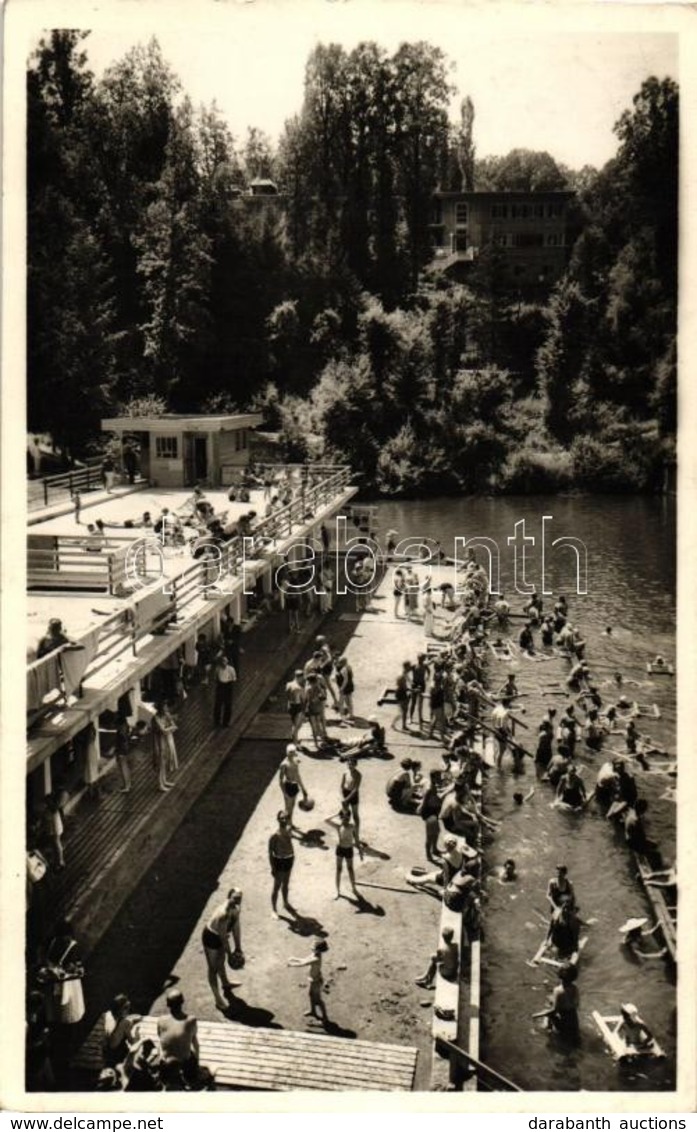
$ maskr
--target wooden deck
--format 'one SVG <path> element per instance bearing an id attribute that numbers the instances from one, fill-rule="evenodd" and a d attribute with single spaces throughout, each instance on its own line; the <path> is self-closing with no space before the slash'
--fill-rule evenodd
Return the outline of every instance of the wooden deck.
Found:
<path id="1" fill-rule="evenodd" d="M 199 1022 L 200 1061 L 215 1073 L 217 1088 L 234 1090 L 277 1091 L 300 1090 L 325 1091 L 412 1091 L 418 1053 L 417 1048 L 354 1040 L 321 1034 L 253 1028 L 233 1023 Z M 101 1067 L 101 1022 L 95 1028 L 74 1062 L 74 1068 L 95 1076 Z M 141 1024 L 142 1037 L 157 1038 L 156 1018 L 148 1017 Z"/>

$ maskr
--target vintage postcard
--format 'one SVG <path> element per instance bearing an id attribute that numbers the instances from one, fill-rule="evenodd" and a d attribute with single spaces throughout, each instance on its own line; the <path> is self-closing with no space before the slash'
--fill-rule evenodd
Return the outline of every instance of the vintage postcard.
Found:
<path id="1" fill-rule="evenodd" d="M 4 8 L 2 531 L 2 972 L 6 1025 L 0 1083 L 3 1108 L 23 1112 L 431 1111 L 481 1113 L 681 1113 L 695 1109 L 695 785 L 690 695 L 695 682 L 693 337 L 694 12 L 675 4 L 479 4 L 456 0 L 260 0 L 199 3 L 10 1 Z"/>

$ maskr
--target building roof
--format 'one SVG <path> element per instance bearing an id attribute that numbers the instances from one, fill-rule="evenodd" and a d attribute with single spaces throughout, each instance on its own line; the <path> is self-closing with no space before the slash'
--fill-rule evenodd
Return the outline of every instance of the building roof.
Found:
<path id="1" fill-rule="evenodd" d="M 188 432 L 208 433 L 218 431 L 234 431 L 258 426 L 263 420 L 263 414 L 255 413 L 233 415 L 177 414 L 167 414 L 157 417 L 138 417 L 126 416 L 102 419 L 101 424 L 102 431 L 123 432 L 171 433 Z"/>

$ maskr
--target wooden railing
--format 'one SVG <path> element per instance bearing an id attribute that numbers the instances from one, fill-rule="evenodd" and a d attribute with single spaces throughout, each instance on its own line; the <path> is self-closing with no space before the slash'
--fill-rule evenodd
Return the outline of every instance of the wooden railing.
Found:
<path id="1" fill-rule="evenodd" d="M 123 536 L 57 535 L 31 533 L 28 539 L 27 562 L 27 589 L 48 589 L 54 591 L 65 589 L 84 591 L 103 591 L 115 596 L 123 593 L 126 582 L 126 562 L 132 539 Z"/>
<path id="2" fill-rule="evenodd" d="M 288 538 L 295 529 L 349 486 L 351 479 L 350 468 L 331 468 L 331 474 L 308 484 L 291 502 L 257 523 L 247 537 L 253 541 L 245 546 L 241 534 L 218 546 L 220 559 L 209 563 L 205 558 L 196 559 L 182 572 L 167 581 L 169 601 L 152 621 L 142 621 L 138 616 L 139 599 L 133 594 L 129 606 L 107 617 L 99 623 L 99 640 L 96 655 L 86 669 L 83 679 L 84 684 L 128 650 L 136 657 L 140 642 L 182 620 L 182 615 L 195 601 L 206 602 L 207 595 L 220 596 L 215 583 L 241 576 L 244 561 L 266 557 L 274 552 L 274 545 Z M 155 536 L 151 534 L 152 550 L 148 550 L 148 535 L 144 534 L 133 552 L 134 540 L 123 536 L 104 536 L 108 547 L 97 553 L 84 550 L 85 536 L 45 536 L 32 534 L 29 552 L 29 585 L 39 585 L 49 576 L 52 580 L 51 588 L 60 588 L 66 578 L 84 575 L 88 579 L 86 588 L 103 588 L 111 594 L 118 593 L 122 583 L 137 585 L 136 575 L 151 594 L 149 554 L 166 553 Z M 43 538 L 54 545 L 46 548 L 36 545 Z M 44 658 L 32 663 L 31 668 L 51 662 Z"/>
<path id="3" fill-rule="evenodd" d="M 89 491 L 102 486 L 101 458 L 89 462 L 83 467 L 71 469 L 70 471 L 30 481 L 28 507 L 30 511 L 47 506 L 56 495 L 72 496 L 76 491 Z"/>

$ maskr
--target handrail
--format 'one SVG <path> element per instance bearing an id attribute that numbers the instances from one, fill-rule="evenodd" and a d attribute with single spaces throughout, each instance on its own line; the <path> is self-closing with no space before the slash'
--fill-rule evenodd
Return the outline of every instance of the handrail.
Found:
<path id="1" fill-rule="evenodd" d="M 72 495 L 76 488 L 82 489 L 86 487 L 89 490 L 94 486 L 102 483 L 101 470 L 101 458 L 80 468 L 70 469 L 69 471 L 28 481 L 32 484 L 39 483 L 43 490 L 43 498 L 29 499 L 29 510 L 42 506 L 49 506 L 49 491 L 54 490 L 61 490 Z"/>
<path id="2" fill-rule="evenodd" d="M 455 1043 L 443 1038 L 438 1038 L 435 1043 L 437 1052 L 448 1056 L 455 1061 L 466 1064 L 467 1068 L 471 1068 L 478 1079 L 483 1078 L 488 1078 L 498 1086 L 498 1091 L 520 1092 L 524 1091 L 513 1082 L 480 1060 L 474 1057 Z"/>
<path id="3" fill-rule="evenodd" d="M 332 466 L 330 475 L 303 484 L 290 502 L 259 521 L 249 534 L 259 558 L 271 557 L 275 552 L 274 545 L 291 535 L 295 527 L 299 525 L 324 502 L 336 496 L 352 480 L 349 466 Z M 110 615 L 100 622 L 97 654 L 84 672 L 83 683 L 88 681 L 128 649 L 136 656 L 139 643 L 158 629 L 157 623 L 138 626 L 133 613 L 139 602 L 134 596 L 129 606 Z M 114 562 L 121 559 L 122 544 L 131 544 L 129 536 L 105 535 L 106 540 L 118 542 L 119 546 L 115 554 L 101 552 L 77 554 L 75 550 L 65 547 L 62 552 L 55 546 L 56 542 L 77 543 L 85 540 L 82 535 L 46 536 L 54 542 L 54 550 L 31 549 L 30 553 L 43 560 L 44 556 L 55 562 L 63 553 L 64 560 L 94 569 L 96 579 L 104 569 L 112 593 L 124 576 L 114 570 Z M 209 569 L 204 558 L 195 560 L 169 583 L 173 592 L 169 610 L 162 613 L 156 621 L 165 621 L 173 614 L 179 615 L 197 599 L 206 600 L 206 591 L 214 586 L 216 579 L 209 580 Z M 242 535 L 236 535 L 219 548 L 222 556 L 222 574 L 235 577 L 240 575 L 245 557 Z M 142 567 L 145 574 L 147 553 L 144 549 Z M 32 535 L 32 541 L 40 539 L 41 535 Z M 81 635 L 86 638 L 94 628 Z M 43 658 L 29 667 L 43 662 Z"/>

